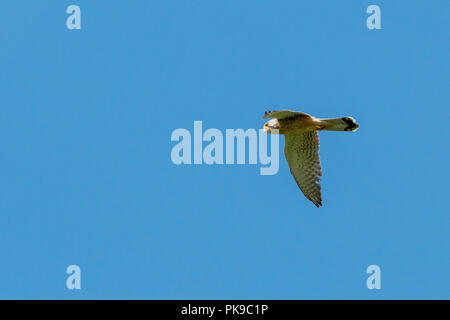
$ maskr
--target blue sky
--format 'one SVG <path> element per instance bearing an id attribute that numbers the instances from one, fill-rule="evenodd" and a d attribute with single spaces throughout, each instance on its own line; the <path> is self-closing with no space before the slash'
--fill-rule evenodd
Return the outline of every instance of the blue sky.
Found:
<path id="1" fill-rule="evenodd" d="M 448 1 L 143 1 L 57 1 L 8 1 L 0 11 L 0 104 L 0 253 L 0 298 L 61 299 L 413 299 L 450 299 L 449 147 L 449 118 L 450 82 Z M 262 128 L 261 116 L 268 108 L 300 110 L 321 118 L 353 116 L 361 126 L 357 132 L 320 132 L 324 206 L 318 209 L 301 195 L 281 152 L 279 174 L 261 177 L 258 165 L 174 165 L 170 159 L 172 131 L 178 128 L 193 130 L 194 119 L 203 121 L 203 128 Z M 82 30 L 66 29 L 66 7 L 77 3 L 82 10 Z M 81 266 L 82 290 L 66 289 L 66 267 L 73 264 Z M 366 289 L 366 267 L 375 264 L 382 268 L 381 290 Z M 372 4 L 380 5 L 382 30 L 368 30 L 366 8 Z"/>

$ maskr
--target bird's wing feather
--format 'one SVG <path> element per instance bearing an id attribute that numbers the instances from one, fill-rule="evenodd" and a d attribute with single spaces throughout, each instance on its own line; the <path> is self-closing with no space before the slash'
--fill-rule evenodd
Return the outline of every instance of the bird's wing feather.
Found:
<path id="1" fill-rule="evenodd" d="M 319 140 L 317 132 L 313 131 L 299 134 L 285 135 L 285 147 L 284 152 L 291 172 L 298 186 L 306 197 L 316 205 L 317 207 L 322 206 L 320 179 L 322 175 L 319 154 Z"/>
<path id="2" fill-rule="evenodd" d="M 281 119 L 299 116 L 310 116 L 307 114 L 302 112 L 298 112 L 287 110 L 283 110 L 281 111 L 266 111 L 264 117 L 263 115 L 263 119 L 272 118 Z"/>

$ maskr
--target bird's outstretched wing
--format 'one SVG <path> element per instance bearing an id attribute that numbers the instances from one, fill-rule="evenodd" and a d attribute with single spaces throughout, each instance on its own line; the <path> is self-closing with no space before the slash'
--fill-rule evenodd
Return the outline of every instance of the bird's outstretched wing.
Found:
<path id="1" fill-rule="evenodd" d="M 285 135 L 285 146 L 284 150 L 286 159 L 290 168 L 290 170 L 298 186 L 306 197 L 318 207 L 322 206 L 320 179 L 322 175 L 319 154 L 319 140 L 317 132 L 313 131 L 299 134 Z"/>
<path id="2" fill-rule="evenodd" d="M 298 112 L 287 110 L 284 110 L 280 111 L 266 111 L 264 117 L 263 115 L 263 119 L 272 118 L 280 119 L 293 117 L 300 116 L 310 116 L 307 114 L 302 112 Z"/>

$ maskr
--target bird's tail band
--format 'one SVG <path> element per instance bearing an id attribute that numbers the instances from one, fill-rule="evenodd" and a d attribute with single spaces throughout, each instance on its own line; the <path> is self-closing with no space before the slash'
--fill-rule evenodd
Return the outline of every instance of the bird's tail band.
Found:
<path id="1" fill-rule="evenodd" d="M 341 117 L 343 118 L 324 119 L 320 119 L 323 130 L 334 131 L 356 131 L 359 127 L 359 126 L 352 117 Z"/>

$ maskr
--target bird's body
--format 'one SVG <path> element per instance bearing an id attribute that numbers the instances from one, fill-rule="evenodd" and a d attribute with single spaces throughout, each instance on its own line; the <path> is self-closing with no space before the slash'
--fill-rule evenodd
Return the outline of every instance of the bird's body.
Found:
<path id="1" fill-rule="evenodd" d="M 322 175 L 319 154 L 319 141 L 317 131 L 327 130 L 330 131 L 354 131 L 360 127 L 353 118 L 348 117 L 329 119 L 319 119 L 302 112 L 297 112 L 286 110 L 281 111 L 270 111 L 265 113 L 263 119 L 274 118 L 265 123 L 264 128 L 265 132 L 273 134 L 281 134 L 285 135 L 285 156 L 290 168 L 290 170 L 298 186 L 306 197 L 318 207 L 322 205 L 321 190 L 319 182 Z"/>

